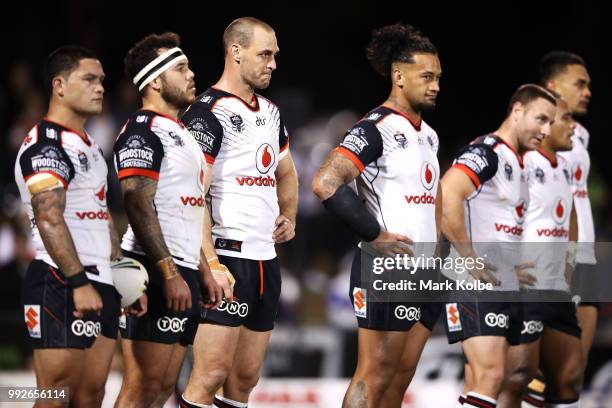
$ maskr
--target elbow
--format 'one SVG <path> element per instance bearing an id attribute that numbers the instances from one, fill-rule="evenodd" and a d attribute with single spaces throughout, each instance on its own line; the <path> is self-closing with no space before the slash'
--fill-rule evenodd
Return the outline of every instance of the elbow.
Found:
<path id="1" fill-rule="evenodd" d="M 312 179 L 311 188 L 313 192 L 319 199 L 319 200 L 323 201 L 331 196 L 328 192 L 325 186 L 320 177 L 316 176 Z"/>

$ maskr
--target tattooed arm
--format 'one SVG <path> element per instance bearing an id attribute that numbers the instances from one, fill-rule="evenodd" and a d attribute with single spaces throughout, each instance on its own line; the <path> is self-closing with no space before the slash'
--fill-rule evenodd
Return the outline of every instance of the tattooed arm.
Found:
<path id="1" fill-rule="evenodd" d="M 61 188 L 56 188 L 51 190 L 47 190 L 34 195 L 31 200 L 35 220 L 46 250 L 59 268 L 67 278 L 85 270 L 79 259 L 77 253 L 73 240 L 63 215 L 66 203 L 66 191 Z"/>
<path id="2" fill-rule="evenodd" d="M 166 298 L 167 307 L 180 312 L 191 308 L 191 295 L 187 284 L 178 272 L 164 239 L 154 206 L 154 199 L 157 188 L 157 181 L 148 177 L 138 176 L 125 177 L 120 181 L 123 194 L 124 204 L 132 229 L 138 241 L 148 258 L 158 267 L 158 271 L 164 276 L 164 290 Z"/>
<path id="3" fill-rule="evenodd" d="M 62 188 L 54 188 L 49 190 L 42 191 L 33 195 L 31 200 L 35 221 L 43 242 L 47 251 L 60 270 L 71 283 L 69 279 L 83 273 L 82 279 L 86 280 L 83 266 L 80 261 L 71 235 L 63 215 L 66 203 L 66 191 Z M 102 308 L 102 300 L 97 292 L 90 283 L 81 282 L 78 287 L 74 287 L 73 296 L 75 307 L 74 316 L 81 318 L 89 312 L 99 312 Z"/>
<path id="4" fill-rule="evenodd" d="M 348 184 L 357 178 L 360 173 L 358 168 L 347 158 L 336 151 L 332 151 L 328 156 L 323 164 L 314 176 L 312 186 L 313 191 L 321 201 L 326 200 L 334 194 L 340 186 Z"/>
<path id="5" fill-rule="evenodd" d="M 121 187 L 123 194 L 124 205 L 129 219 L 130 224 L 139 243 L 150 260 L 154 263 L 171 256 L 164 239 L 154 206 L 154 199 L 157 188 L 157 181 L 148 177 L 138 176 L 132 176 L 121 180 Z"/>

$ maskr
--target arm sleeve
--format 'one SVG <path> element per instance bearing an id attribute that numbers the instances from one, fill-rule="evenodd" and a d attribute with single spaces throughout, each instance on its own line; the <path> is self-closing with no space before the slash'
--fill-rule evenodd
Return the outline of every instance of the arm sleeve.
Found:
<path id="1" fill-rule="evenodd" d="M 75 175 L 75 169 L 69 156 L 60 143 L 49 139 L 44 140 L 34 144 L 23 152 L 20 158 L 19 163 L 22 174 L 27 184 L 34 176 L 43 175 L 49 175 L 60 181 L 66 189 Z"/>
<path id="2" fill-rule="evenodd" d="M 114 147 L 115 163 L 119 180 L 132 176 L 144 176 L 155 180 L 159 180 L 159 174 L 164 153 L 164 149 L 161 141 L 155 133 L 146 127 L 137 127 L 132 129 L 128 129 L 118 137 Z"/>
<path id="3" fill-rule="evenodd" d="M 334 150 L 350 159 L 362 173 L 366 166 L 381 157 L 383 150 L 382 136 L 374 123 L 363 121 L 349 129 L 340 145 Z"/>
<path id="4" fill-rule="evenodd" d="M 470 177 L 476 188 L 478 188 L 485 182 L 493 178 L 497 171 L 498 167 L 498 156 L 490 145 L 480 143 L 469 145 L 461 149 L 454 162 L 453 167 L 457 168 Z"/>
<path id="5" fill-rule="evenodd" d="M 224 134 L 222 125 L 214 114 L 208 109 L 193 104 L 184 114 L 181 119 L 183 123 L 197 142 L 205 156 L 206 160 L 209 164 L 213 164 L 219 152 Z"/>

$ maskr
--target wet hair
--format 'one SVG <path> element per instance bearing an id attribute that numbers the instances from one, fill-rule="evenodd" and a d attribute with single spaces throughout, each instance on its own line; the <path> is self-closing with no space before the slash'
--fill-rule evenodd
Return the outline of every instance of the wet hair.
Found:
<path id="1" fill-rule="evenodd" d="M 584 59 L 578 55 L 570 52 L 562 51 L 553 51 L 544 55 L 540 61 L 540 83 L 544 85 L 548 81 L 554 78 L 558 75 L 564 72 L 569 65 L 579 65 L 586 66 Z"/>
<path id="2" fill-rule="evenodd" d="M 521 105 L 525 106 L 534 101 L 540 98 L 544 99 L 550 102 L 556 106 L 556 99 L 555 95 L 546 89 L 539 85 L 533 84 L 526 84 L 520 86 L 513 94 L 509 102 L 507 112 L 508 116 L 512 111 L 513 107 L 516 103 L 520 103 Z"/>
<path id="3" fill-rule="evenodd" d="M 74 69 L 78 67 L 79 63 L 82 59 L 98 59 L 97 55 L 92 51 L 83 47 L 72 45 L 63 46 L 50 53 L 45 62 L 44 69 L 45 90 L 48 96 L 51 96 L 53 84 L 52 86 L 53 79 L 59 75 L 63 75 L 68 76 Z"/>
<path id="4" fill-rule="evenodd" d="M 165 48 L 169 49 L 180 46 L 181 40 L 178 34 L 171 32 L 166 32 L 161 34 L 150 34 L 141 40 L 134 44 L 127 54 L 124 60 L 126 75 L 132 80 L 145 66 L 158 57 L 158 49 Z"/>
<path id="5" fill-rule="evenodd" d="M 238 43 L 243 47 L 248 48 L 253 36 L 254 29 L 257 25 L 268 31 L 274 31 L 271 26 L 263 21 L 253 17 L 241 17 L 233 21 L 228 25 L 223 34 L 223 46 L 224 52 L 226 55 L 232 43 Z"/>
<path id="6" fill-rule="evenodd" d="M 371 65 L 376 72 L 385 77 L 390 76 L 392 63 L 399 62 L 414 63 L 413 53 L 421 53 L 438 54 L 437 49 L 427 37 L 411 25 L 399 23 L 382 27 L 373 31 L 371 40 L 366 50 L 367 57 Z"/>

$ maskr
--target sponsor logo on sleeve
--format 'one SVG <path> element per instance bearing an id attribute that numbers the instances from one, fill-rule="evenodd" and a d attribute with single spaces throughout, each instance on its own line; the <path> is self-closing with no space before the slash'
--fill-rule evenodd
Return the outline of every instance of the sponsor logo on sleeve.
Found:
<path id="1" fill-rule="evenodd" d="M 143 168 L 148 169 L 153 168 L 153 159 L 154 151 L 147 144 L 144 138 L 139 135 L 130 135 L 126 141 L 124 147 L 120 149 L 118 154 L 120 167 L 131 168 Z"/>
<path id="2" fill-rule="evenodd" d="M 475 173 L 480 174 L 489 164 L 488 160 L 487 160 L 485 151 L 481 147 L 475 146 L 470 146 L 468 150 L 462 154 L 457 160 L 456 163 L 461 164 L 467 167 Z"/>
<path id="3" fill-rule="evenodd" d="M 64 158 L 65 156 L 57 146 L 44 146 L 41 150 L 40 154 L 33 156 L 31 160 L 32 164 L 32 168 L 34 172 L 51 171 L 57 174 L 65 180 L 70 180 L 70 167 Z"/>
<path id="4" fill-rule="evenodd" d="M 359 155 L 368 144 L 365 134 L 365 131 L 362 127 L 358 126 L 351 129 L 344 139 L 340 145 L 346 148 L 357 155 Z"/>

